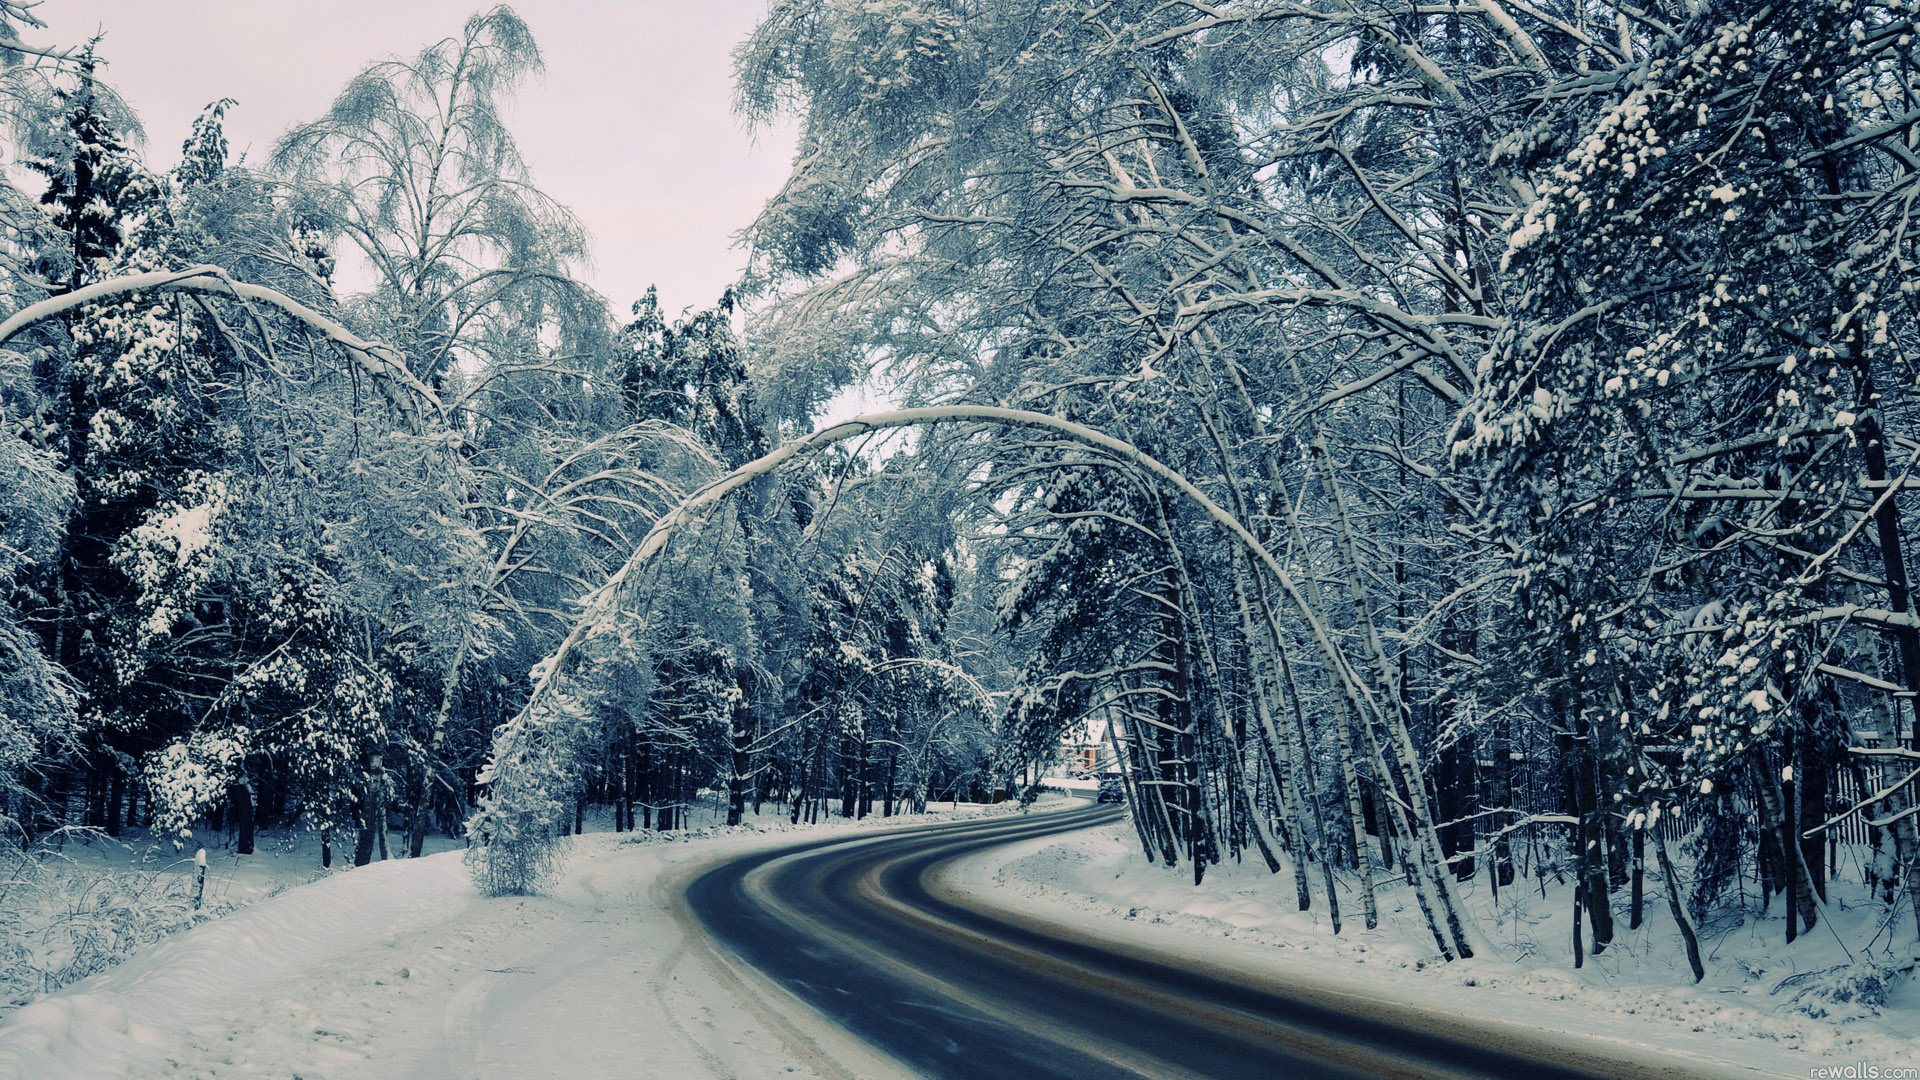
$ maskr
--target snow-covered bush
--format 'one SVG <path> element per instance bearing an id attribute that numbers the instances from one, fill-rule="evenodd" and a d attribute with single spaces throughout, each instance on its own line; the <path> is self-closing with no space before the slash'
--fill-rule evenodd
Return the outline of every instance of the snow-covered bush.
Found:
<path id="1" fill-rule="evenodd" d="M 1856 962 L 1802 973 L 1783 979 L 1771 992 L 1774 996 L 1790 990 L 1789 1007 L 1814 1019 L 1840 1021 L 1876 1016 L 1887 1001 L 1894 987 L 1913 967 L 1897 968 L 1862 960 Z"/>
<path id="2" fill-rule="evenodd" d="M 494 759 L 478 778 L 490 788 L 466 824 L 470 845 L 464 858 L 477 887 L 485 896 L 528 895 L 550 886 L 564 869 L 569 808 L 563 797 L 571 791 L 570 738 L 586 724 L 586 707 L 570 695 L 556 693 L 545 707 L 517 716 L 495 734 Z"/>
<path id="3" fill-rule="evenodd" d="M 486 842 L 474 842 L 463 858 L 483 896 L 532 895 L 550 887 L 564 869 L 569 839 L 551 822 L 541 822 L 539 814 L 506 810 L 495 804 L 484 803 L 473 821 L 484 821 L 489 833 Z"/>

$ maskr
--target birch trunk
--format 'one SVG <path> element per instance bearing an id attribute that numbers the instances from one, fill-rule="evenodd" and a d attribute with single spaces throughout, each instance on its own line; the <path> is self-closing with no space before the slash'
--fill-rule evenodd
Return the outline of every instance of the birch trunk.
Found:
<path id="1" fill-rule="evenodd" d="M 1447 926 L 1448 935 L 1462 959 L 1474 955 L 1454 898 L 1433 821 L 1427 807 L 1424 780 L 1405 717 L 1396 679 L 1375 626 L 1357 544 L 1339 484 L 1332 469 L 1325 436 L 1316 423 L 1309 421 L 1310 459 L 1318 473 L 1332 514 L 1337 544 L 1344 564 L 1345 580 L 1378 687 L 1377 716 L 1408 796 L 1406 810 L 1412 835 L 1405 835 L 1402 856 L 1409 864 L 1409 879 L 1424 878 L 1431 884 L 1433 900 Z"/>

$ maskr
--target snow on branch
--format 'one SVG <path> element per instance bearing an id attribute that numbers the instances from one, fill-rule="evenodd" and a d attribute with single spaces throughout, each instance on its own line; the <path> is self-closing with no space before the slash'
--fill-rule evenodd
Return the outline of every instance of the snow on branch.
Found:
<path id="1" fill-rule="evenodd" d="M 1908 772 L 1904 777 L 1879 791 L 1865 797 L 1849 808 L 1817 826 L 1804 831 L 1802 837 L 1812 837 L 1892 796 L 1920 777 L 1920 767 Z M 1851 752 L 1881 756 L 1894 756 L 1920 760 L 1920 753 L 1898 748 L 1873 748 L 1851 747 Z M 1882 819 L 1863 818 L 1874 828 L 1885 828 L 1913 814 L 1918 807 L 1911 807 Z"/>
<path id="2" fill-rule="evenodd" d="M 412 374 L 394 347 L 363 339 L 342 324 L 273 289 L 235 280 L 218 266 L 204 265 L 178 271 L 162 271 L 111 278 L 32 304 L 0 322 L 0 345 L 5 345 L 26 328 L 86 304 L 131 292 L 179 292 L 228 296 L 245 302 L 265 304 L 292 318 L 343 349 L 386 392 L 395 405 L 405 412 L 415 412 L 408 402 L 388 389 L 389 383 L 397 383 L 434 414 L 444 413 L 438 396 Z"/>
<path id="3" fill-rule="evenodd" d="M 1902 686 L 1877 677 L 1828 663 L 1821 663 L 1816 667 L 1819 672 L 1836 677 L 1851 680 L 1879 691 L 1890 693 L 1899 693 L 1904 691 Z"/>

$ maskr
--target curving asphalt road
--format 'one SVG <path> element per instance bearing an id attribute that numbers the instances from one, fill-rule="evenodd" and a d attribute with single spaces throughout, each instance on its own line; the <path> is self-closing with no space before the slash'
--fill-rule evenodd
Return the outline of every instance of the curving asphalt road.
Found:
<path id="1" fill-rule="evenodd" d="M 962 905 L 928 879 L 937 864 L 995 845 L 1079 829 L 1113 820 L 1118 808 L 1094 807 L 897 831 L 876 838 L 827 841 L 755 855 L 719 867 L 691 881 L 685 895 L 690 910 L 719 942 L 821 1012 L 925 1077 L 1083 1080 L 1100 1077 L 1524 1077 L 1531 1080 L 1693 1076 L 1680 1068 L 1531 1037 L 1260 976 L 1195 969 L 1176 956 Z"/>

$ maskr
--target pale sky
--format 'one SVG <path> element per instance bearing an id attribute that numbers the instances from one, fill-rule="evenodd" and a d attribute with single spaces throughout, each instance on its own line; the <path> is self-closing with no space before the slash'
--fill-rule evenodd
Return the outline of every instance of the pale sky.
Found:
<path id="1" fill-rule="evenodd" d="M 546 76 L 522 88 L 506 114 L 538 186 L 574 211 L 592 233 L 595 264 L 585 275 L 622 315 L 652 282 L 668 313 L 713 303 L 745 264 L 731 240 L 784 181 L 794 142 L 788 127 L 751 137 L 731 112 L 731 51 L 765 11 L 767 0 L 524 0 L 511 6 L 529 23 L 546 59 Z M 148 131 L 148 165 L 162 169 L 175 163 L 191 121 L 207 103 L 226 96 L 237 99 L 225 122 L 233 153 L 263 159 L 280 132 L 322 114 L 342 84 L 372 60 L 391 55 L 411 57 L 427 44 L 456 33 L 485 0 L 50 0 L 35 11 L 50 26 L 23 36 L 34 45 L 77 45 L 103 29 L 104 76 L 138 111 Z"/>

